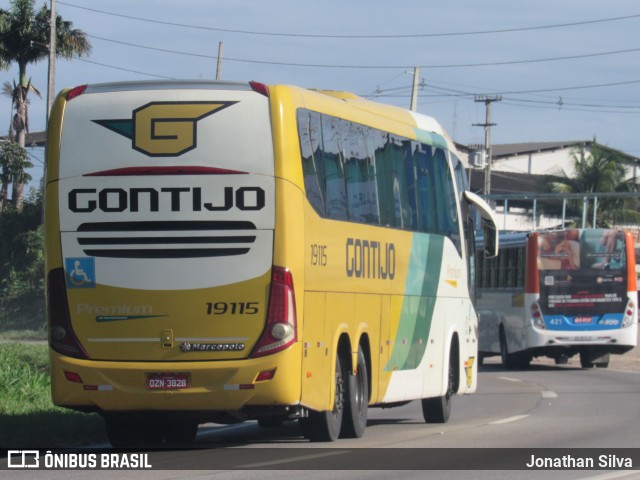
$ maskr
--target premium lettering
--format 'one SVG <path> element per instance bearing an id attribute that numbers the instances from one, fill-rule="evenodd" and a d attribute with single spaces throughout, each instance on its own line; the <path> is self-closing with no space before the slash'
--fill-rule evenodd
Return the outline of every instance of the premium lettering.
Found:
<path id="1" fill-rule="evenodd" d="M 101 190 L 93 189 L 72 189 L 68 195 L 68 207 L 72 212 L 81 213 L 88 213 L 98 210 L 105 212 L 137 212 L 141 211 L 158 212 L 165 204 L 172 212 L 191 211 L 197 212 L 204 211 L 227 211 L 233 208 L 244 211 L 254 211 L 261 210 L 265 205 L 265 191 L 259 187 L 226 187 L 212 191 L 198 187 L 165 187 L 163 188 L 106 188 Z"/>

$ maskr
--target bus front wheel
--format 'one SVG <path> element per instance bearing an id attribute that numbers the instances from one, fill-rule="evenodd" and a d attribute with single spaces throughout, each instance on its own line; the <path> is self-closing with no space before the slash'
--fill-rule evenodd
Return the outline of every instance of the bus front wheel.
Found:
<path id="1" fill-rule="evenodd" d="M 452 348 L 449 360 L 447 389 L 445 395 L 438 397 L 428 398 L 422 399 L 422 410 L 424 419 L 426 423 L 446 423 L 450 417 L 452 405 L 452 397 L 457 389 L 458 381 L 458 374 L 456 365 L 458 361 L 457 344 L 455 344 L 455 348 Z"/>

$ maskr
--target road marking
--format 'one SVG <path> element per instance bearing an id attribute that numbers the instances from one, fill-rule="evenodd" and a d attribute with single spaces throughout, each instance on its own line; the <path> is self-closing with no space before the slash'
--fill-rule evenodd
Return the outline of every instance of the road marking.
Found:
<path id="1" fill-rule="evenodd" d="M 613 472 L 595 476 L 583 477 L 582 480 L 607 480 L 618 479 L 627 477 L 632 478 L 636 478 L 637 472 L 621 471 L 619 472 Z"/>
<path id="2" fill-rule="evenodd" d="M 557 398 L 558 396 L 555 392 L 551 391 L 542 391 L 541 394 L 543 398 Z"/>
<path id="3" fill-rule="evenodd" d="M 498 377 L 498 379 L 501 379 L 506 381 L 515 382 L 523 382 L 521 381 L 523 380 L 509 377 Z"/>
<path id="4" fill-rule="evenodd" d="M 515 416 L 514 416 L 499 420 L 492 422 L 489 423 L 492 425 L 496 425 L 509 423 L 517 421 L 528 417 L 530 415 L 517 415 Z"/>
<path id="5" fill-rule="evenodd" d="M 233 468 L 254 468 L 258 467 L 269 466 L 301 461 L 306 460 L 311 460 L 330 456 L 346 454 L 352 452 L 346 451 L 333 451 L 335 452 L 330 452 L 314 454 L 293 457 L 270 461 L 266 462 L 262 462 L 250 464 L 245 464 L 237 466 Z"/>

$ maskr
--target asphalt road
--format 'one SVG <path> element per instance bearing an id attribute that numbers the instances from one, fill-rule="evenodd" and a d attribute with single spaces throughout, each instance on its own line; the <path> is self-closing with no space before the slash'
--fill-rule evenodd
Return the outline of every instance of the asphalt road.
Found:
<path id="1" fill-rule="evenodd" d="M 633 459 L 636 470 L 580 470 L 545 471 L 537 469 L 503 470 L 493 468 L 508 455 L 523 463 L 546 449 L 583 449 L 596 458 L 601 454 L 618 453 L 623 459 L 627 448 L 640 449 L 640 377 L 638 357 L 634 352 L 626 358 L 612 357 L 610 368 L 583 370 L 575 361 L 561 367 L 546 361 L 535 361 L 527 371 L 505 371 L 497 359 L 489 359 L 480 371 L 479 389 L 475 394 L 454 398 L 452 417 L 447 424 L 429 425 L 424 423 L 418 401 L 395 409 L 370 409 L 368 427 L 362 439 L 342 439 L 332 444 L 310 443 L 302 437 L 296 422 L 290 422 L 278 429 L 260 429 L 255 421 L 229 426 L 209 424 L 200 427 L 196 449 L 152 452 L 154 466 L 173 469 L 164 471 L 40 472 L 0 472 L 2 478 L 39 479 L 110 478 L 162 479 L 187 478 L 244 479 L 282 478 L 335 479 L 337 469 L 341 479 L 415 478 L 444 479 L 468 478 L 481 479 L 537 479 L 541 478 L 606 480 L 640 478 L 640 459 Z M 480 470 L 463 468 L 470 457 L 479 464 Z M 445 470 L 420 469 L 424 462 Z"/>

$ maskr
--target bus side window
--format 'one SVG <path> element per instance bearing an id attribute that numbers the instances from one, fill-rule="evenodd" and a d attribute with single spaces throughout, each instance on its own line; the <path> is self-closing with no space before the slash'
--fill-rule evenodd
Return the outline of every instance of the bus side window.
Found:
<path id="1" fill-rule="evenodd" d="M 523 246 L 516 249 L 516 263 L 517 267 L 516 276 L 516 288 L 524 288 L 525 284 L 525 276 L 526 254 L 525 247 Z"/>
<path id="2" fill-rule="evenodd" d="M 353 123 L 349 123 L 343 131 L 343 144 L 345 163 L 345 174 L 349 220 L 356 222 L 375 225 L 379 224 L 378 208 L 376 190 L 371 128 Z"/>
<path id="3" fill-rule="evenodd" d="M 347 202 L 343 152 L 342 146 L 341 131 L 345 126 L 340 119 L 333 117 L 322 115 L 322 156 L 324 167 L 326 191 L 326 217 L 332 219 L 347 220 L 348 216 L 347 211 Z"/>
<path id="4" fill-rule="evenodd" d="M 320 114 L 301 109 L 297 111 L 298 129 L 306 194 L 309 201 L 312 206 L 320 216 L 325 216 L 324 165 L 322 159 L 322 154 L 320 141 L 321 137 L 321 133 Z"/>
<path id="5" fill-rule="evenodd" d="M 419 215 L 418 218 L 418 230 L 423 232 L 434 233 L 438 233 L 437 207 L 435 187 L 433 183 L 432 162 L 432 147 L 425 145 L 417 144 L 414 153 L 413 157 L 417 188 L 418 206 Z"/>
<path id="6" fill-rule="evenodd" d="M 457 188 L 461 199 L 464 191 L 469 189 L 468 182 L 466 174 L 464 170 L 464 166 L 460 160 L 456 155 L 452 153 L 451 155 L 453 166 L 456 183 Z"/>
<path id="7" fill-rule="evenodd" d="M 380 217 L 380 224 L 384 226 L 396 227 L 395 216 L 395 202 L 393 190 L 392 164 L 391 160 L 392 156 L 391 147 L 389 143 L 390 134 L 374 129 L 375 165 Z"/>
<path id="8" fill-rule="evenodd" d="M 451 239 L 459 253 L 461 253 L 461 243 L 460 226 L 458 220 L 457 200 L 454 187 L 454 180 L 451 174 L 444 150 L 437 148 L 434 157 L 434 161 L 436 173 L 437 189 L 439 192 L 438 198 L 442 199 L 439 210 L 441 217 L 441 223 L 442 233 Z"/>
<path id="9" fill-rule="evenodd" d="M 418 228 L 415 194 L 415 178 L 413 173 L 411 151 L 411 141 L 407 139 L 391 134 L 386 134 L 386 140 L 382 146 L 380 142 L 375 142 L 380 146 L 376 150 L 376 168 L 378 175 L 378 189 L 380 193 L 381 224 L 413 231 Z"/>

